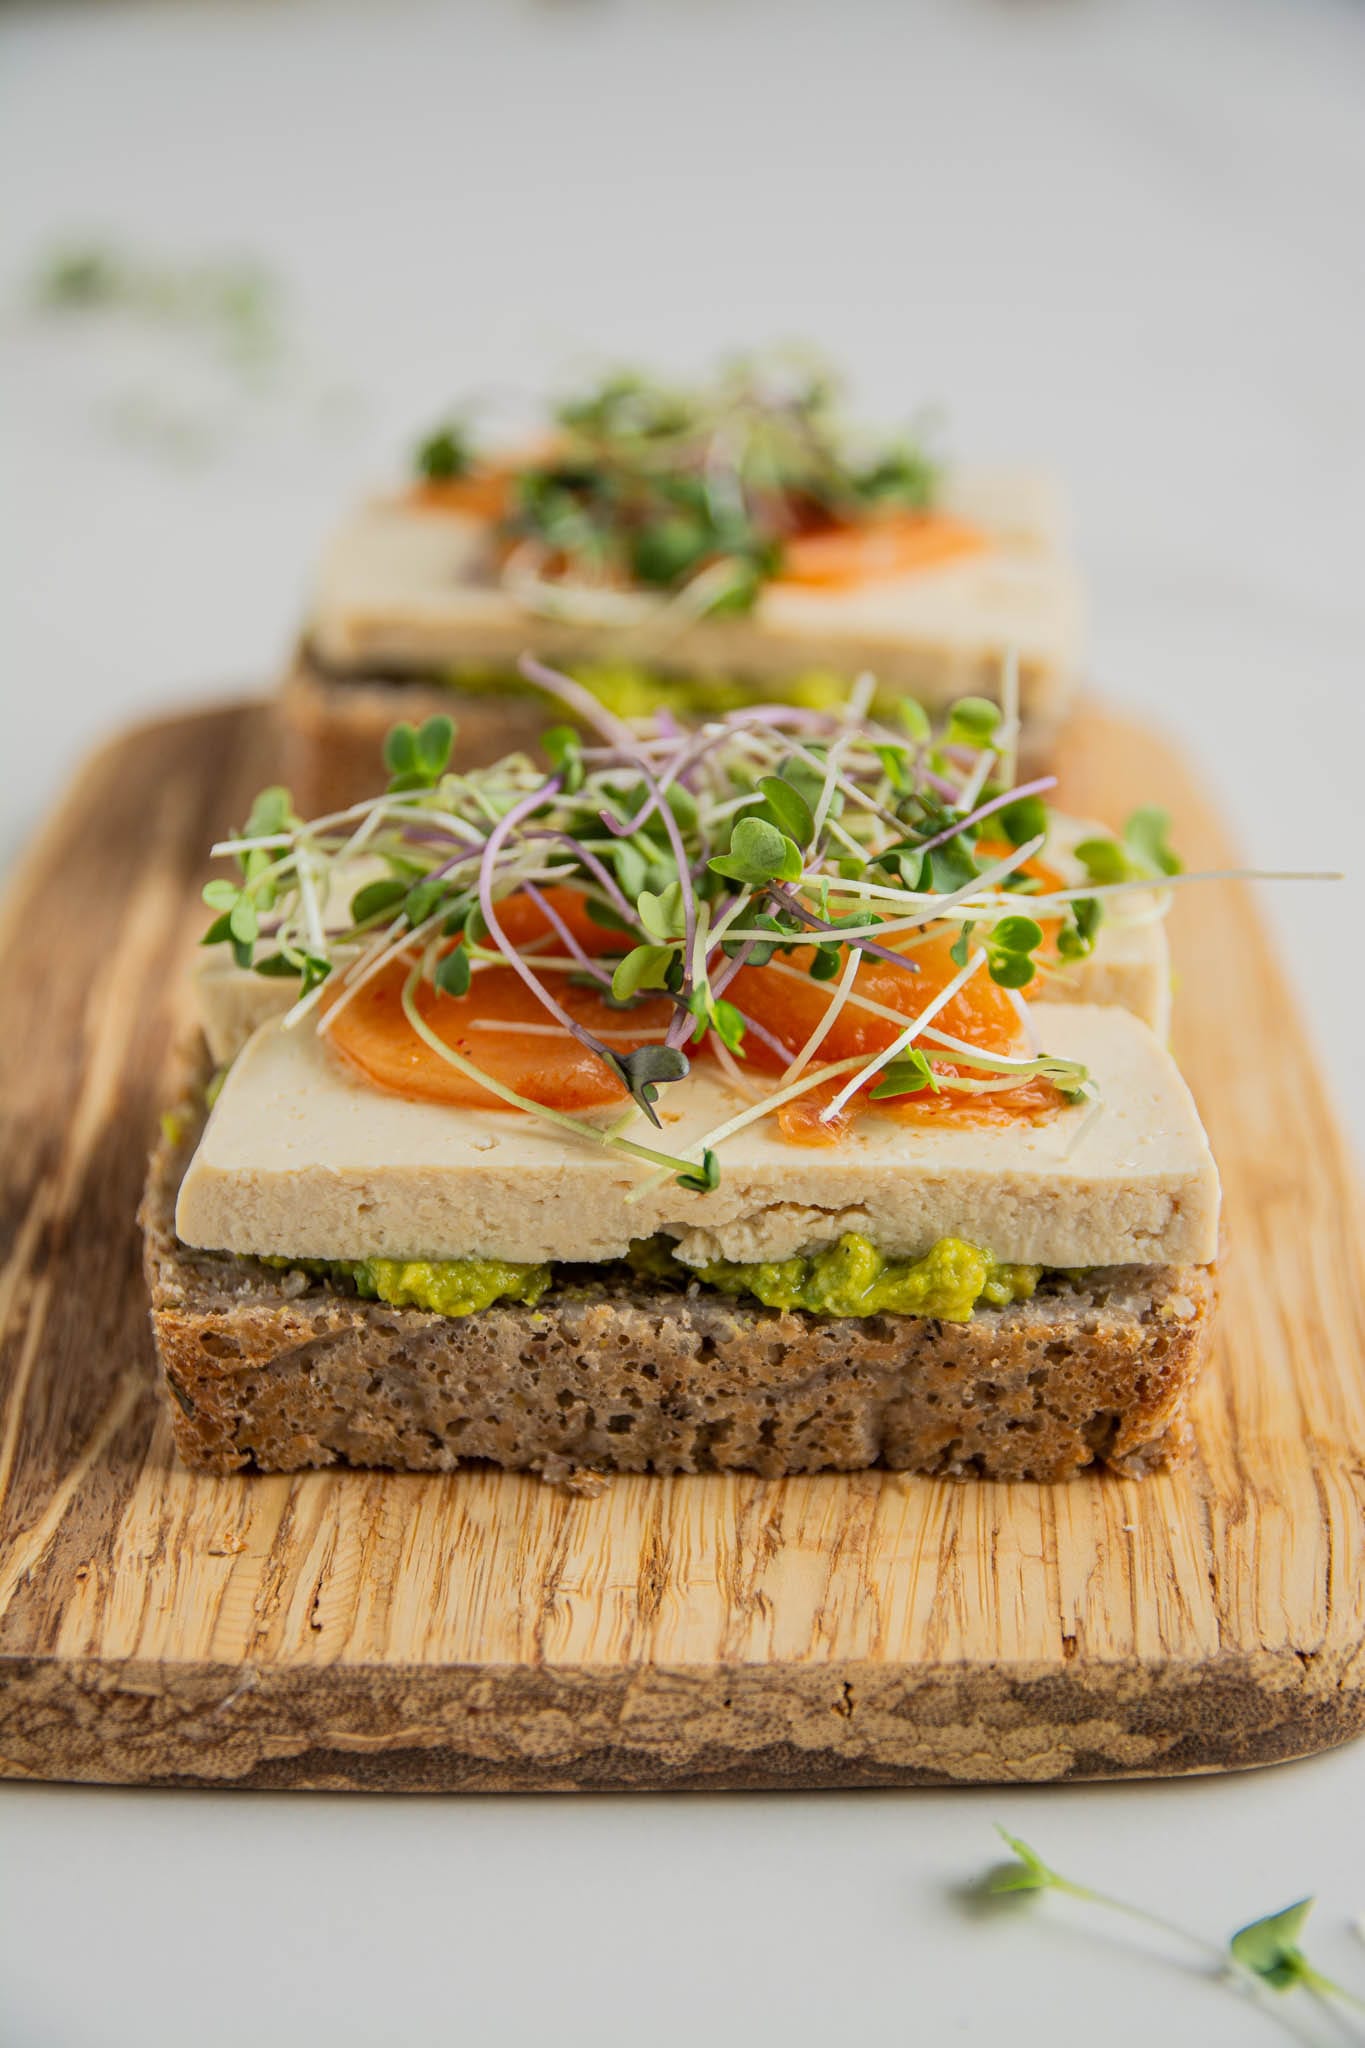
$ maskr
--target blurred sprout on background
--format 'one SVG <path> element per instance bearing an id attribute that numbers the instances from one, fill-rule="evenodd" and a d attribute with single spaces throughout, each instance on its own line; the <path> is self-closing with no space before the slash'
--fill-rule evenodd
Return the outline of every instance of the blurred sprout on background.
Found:
<path id="1" fill-rule="evenodd" d="M 117 314 L 186 330 L 201 337 L 245 369 L 278 359 L 284 344 L 280 289 L 270 270 L 257 260 L 241 257 L 176 262 L 137 255 L 106 242 L 91 240 L 60 245 L 39 262 L 34 279 L 34 301 L 42 311 L 65 314 Z"/>

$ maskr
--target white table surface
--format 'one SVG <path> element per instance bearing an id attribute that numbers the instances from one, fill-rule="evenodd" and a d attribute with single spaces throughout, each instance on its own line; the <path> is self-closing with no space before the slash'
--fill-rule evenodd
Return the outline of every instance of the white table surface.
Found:
<path id="1" fill-rule="evenodd" d="M 1 681 L 0 853 L 15 851 L 85 747 L 129 719 L 266 676 L 287 647 L 320 531 L 351 491 L 385 475 L 424 423 L 473 383 L 531 388 L 567 367 L 636 354 L 688 367 L 737 342 L 811 336 L 844 358 L 872 418 L 943 400 L 959 453 L 1053 463 L 1072 489 L 1094 605 L 1094 670 L 1112 697 L 1164 720 L 1196 751 L 1257 864 L 1359 869 L 1365 637 L 1365 235 L 1365 13 L 1323 0 L 859 5 L 690 0 L 446 6 L 11 7 L 0 15 Z M 24 2048 L 219 2048 L 219 2044 L 786 2041 L 1253 2043 L 1279 2030 L 1063 1904 L 983 1919 L 952 1889 L 990 1862 L 995 1819 L 1032 1838 L 1059 1863 L 1219 1933 L 1316 1889 L 1320 1961 L 1365 1988 L 1362 1747 L 1267 1773 L 1178 1785 L 923 1794 L 439 1801 L 0 1789 L 0 2041 Z M 171 256 L 241 249 L 271 262 L 287 285 L 296 353 L 278 390 L 243 401 L 166 342 L 36 324 L 22 309 L 24 277 L 56 237 L 88 226 Z M 1359 887 L 1263 892 L 1357 1140 L 1365 1137 Z M 148 391 L 217 437 L 193 459 L 146 445 Z"/>

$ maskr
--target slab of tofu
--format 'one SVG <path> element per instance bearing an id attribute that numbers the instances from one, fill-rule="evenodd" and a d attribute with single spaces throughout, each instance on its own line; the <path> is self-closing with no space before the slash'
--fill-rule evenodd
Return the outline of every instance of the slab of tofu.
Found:
<path id="1" fill-rule="evenodd" d="M 1142 1022 L 1118 1008 L 1060 1005 L 1032 1020 L 1047 1051 L 1086 1063 L 1099 1099 L 1061 1110 L 1049 1123 L 998 1129 L 912 1124 L 872 1111 L 835 1148 L 793 1146 L 763 1119 L 723 1143 L 720 1187 L 697 1195 L 623 1154 L 513 1112 L 437 1106 L 382 1092 L 358 1078 L 307 1020 L 291 1030 L 275 1019 L 257 1030 L 228 1073 L 180 1192 L 175 1227 L 186 1244 L 229 1252 L 330 1259 L 494 1257 L 518 1262 L 606 1260 L 623 1257 L 632 1239 L 668 1233 L 684 1261 L 777 1259 L 821 1249 L 856 1230 L 890 1256 L 919 1257 L 941 1236 L 963 1236 L 1005 1260 L 1056 1266 L 1209 1263 L 1217 1253 L 1219 1180 L 1195 1107 L 1172 1059 Z M 661 1103 L 666 1149 L 685 1155 L 746 1102 L 725 1079 L 699 1064 Z M 638 1138 L 657 1141 L 641 1117 Z"/>
<path id="2" fill-rule="evenodd" d="M 966 694 L 997 695 L 1003 659 L 1011 650 L 1018 656 L 1021 712 L 1027 722 L 1052 725 L 1065 714 L 1074 693 L 1082 645 L 1082 603 L 1057 492 L 1043 476 L 963 471 L 945 479 L 944 508 L 975 523 L 991 538 L 988 550 L 938 567 L 837 591 L 771 584 L 746 616 L 686 621 L 675 611 L 665 627 L 621 629 L 548 618 L 525 610 L 500 580 L 487 523 L 468 515 L 403 499 L 376 500 L 356 512 L 330 540 L 318 576 L 307 634 L 315 654 L 333 670 L 431 672 L 465 665 L 512 665 L 528 647 L 546 661 L 636 659 L 678 671 L 732 676 L 751 683 L 756 695 L 780 695 L 782 680 L 802 671 L 873 672 L 884 689 L 911 692 L 933 708 Z"/>

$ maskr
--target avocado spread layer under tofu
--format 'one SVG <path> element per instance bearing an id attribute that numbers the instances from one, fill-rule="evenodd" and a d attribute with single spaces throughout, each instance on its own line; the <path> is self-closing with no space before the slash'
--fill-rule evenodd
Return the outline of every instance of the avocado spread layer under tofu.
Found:
<path id="1" fill-rule="evenodd" d="M 693 1269 L 674 1257 L 665 1238 L 641 1239 L 632 1247 L 627 1267 L 636 1277 L 679 1286 L 695 1280 L 726 1294 L 751 1296 L 766 1306 L 832 1316 L 900 1314 L 966 1322 L 979 1304 L 996 1307 L 1031 1298 L 1042 1272 L 1040 1267 L 997 1262 L 991 1254 L 957 1238 L 942 1238 L 920 1260 L 887 1260 L 867 1238 L 849 1232 L 833 1247 L 808 1256 L 757 1264 L 716 1261 Z M 580 1284 L 588 1268 L 517 1264 L 493 1259 L 419 1260 L 372 1258 L 358 1261 L 270 1260 L 353 1288 L 363 1297 L 451 1316 L 467 1316 L 503 1299 L 535 1307 L 548 1292 Z"/>
<path id="2" fill-rule="evenodd" d="M 749 706 L 756 700 L 753 681 L 718 674 L 673 672 L 630 662 L 590 663 L 568 663 L 566 670 L 610 712 L 624 719 L 647 717 L 668 710 L 689 724 Z M 438 684 L 470 695 L 544 695 L 513 669 L 462 665 L 442 670 L 430 679 Z M 782 679 L 781 700 L 808 710 L 830 710 L 847 701 L 851 677 L 828 670 L 812 670 Z M 890 708 L 900 693 L 892 691 L 876 709 Z"/>

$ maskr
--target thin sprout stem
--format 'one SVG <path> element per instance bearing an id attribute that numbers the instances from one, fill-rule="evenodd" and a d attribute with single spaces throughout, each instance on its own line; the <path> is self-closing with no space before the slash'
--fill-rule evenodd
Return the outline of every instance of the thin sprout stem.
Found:
<path id="1" fill-rule="evenodd" d="M 965 781 L 955 808 L 962 813 L 969 813 L 979 797 L 997 757 L 994 748 L 987 748 L 982 751 L 971 773 Z M 955 836 L 955 830 L 950 830 L 947 836 Z"/>
<path id="2" fill-rule="evenodd" d="M 593 978 L 610 989 L 611 975 L 583 949 L 559 914 L 534 883 L 524 882 L 522 888 L 544 915 L 569 952 Z"/>
<path id="3" fill-rule="evenodd" d="M 986 952 L 977 948 L 966 964 L 954 977 L 884 1050 L 874 1056 L 867 1066 L 866 1075 L 855 1082 L 851 1081 L 818 1113 L 821 1123 L 830 1123 L 858 1091 L 864 1081 L 890 1064 L 912 1045 L 916 1037 L 955 996 L 986 962 Z"/>
<path id="4" fill-rule="evenodd" d="M 1175 887 L 1199 882 L 1222 881 L 1255 882 L 1339 882 L 1345 879 L 1343 871 L 1297 871 L 1238 869 L 1188 871 L 1152 878 L 1076 887 L 1028 898 L 1027 907 L 1030 914 L 1087 898 L 1109 898 L 1136 891 L 1163 894 Z"/>
<path id="5" fill-rule="evenodd" d="M 1098 1890 L 1054 1876 L 1050 1888 L 1088 1904 L 1095 1905 L 1150 1928 L 1196 1952 L 1217 1969 L 1220 1976 L 1232 1982 L 1268 2016 L 1277 2019 L 1289 2036 L 1309 2048 L 1316 2048 L 1316 2036 L 1303 2031 L 1290 2011 L 1280 2003 L 1281 1995 L 1227 1950 L 1160 1914 Z"/>

